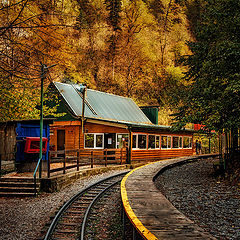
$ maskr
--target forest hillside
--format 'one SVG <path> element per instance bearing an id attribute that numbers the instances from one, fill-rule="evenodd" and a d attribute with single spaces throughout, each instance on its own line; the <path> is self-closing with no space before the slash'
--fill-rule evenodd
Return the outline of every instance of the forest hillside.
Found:
<path id="1" fill-rule="evenodd" d="M 0 86 L 0 100 L 1 104 L 0 121 L 5 120 L 27 118 L 38 118 L 40 111 L 36 108 L 40 98 L 40 88 L 41 66 L 55 66 L 49 69 L 44 83 L 45 89 L 51 81 L 71 82 L 84 83 L 90 88 L 133 98 L 140 105 L 158 105 L 170 112 L 168 98 L 174 88 L 178 88 L 183 82 L 182 76 L 186 70 L 179 61 L 180 57 L 191 53 L 185 42 L 194 40 L 194 30 L 197 18 L 201 9 L 201 0 L 57 0 L 14 0 L 12 1 L 0 1 L 0 17 L 1 21 L 0 34 L 0 75 L 1 79 Z"/>

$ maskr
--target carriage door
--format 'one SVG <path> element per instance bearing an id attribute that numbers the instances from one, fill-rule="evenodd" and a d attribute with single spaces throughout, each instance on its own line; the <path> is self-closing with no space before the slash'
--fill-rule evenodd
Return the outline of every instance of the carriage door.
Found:
<path id="1" fill-rule="evenodd" d="M 107 151 L 107 154 L 110 155 L 115 155 L 116 143 L 116 134 L 114 133 L 105 133 L 104 136 L 104 148 L 107 149 L 111 149 L 111 151 Z M 109 157 L 108 160 L 115 160 L 115 157 Z"/>
<path id="2" fill-rule="evenodd" d="M 57 151 L 64 150 L 65 148 L 65 130 L 57 130 Z M 61 153 L 59 156 L 60 158 Z"/>

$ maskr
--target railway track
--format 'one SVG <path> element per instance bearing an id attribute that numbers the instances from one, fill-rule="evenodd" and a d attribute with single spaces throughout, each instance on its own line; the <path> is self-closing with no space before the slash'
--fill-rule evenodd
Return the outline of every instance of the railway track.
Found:
<path id="1" fill-rule="evenodd" d="M 83 240 L 87 239 L 84 235 L 91 235 L 91 226 L 89 229 L 91 222 L 95 220 L 97 209 L 101 206 L 97 206 L 99 199 L 104 197 L 106 198 L 108 197 L 107 193 L 118 186 L 123 176 L 128 172 L 125 172 L 120 174 L 114 175 L 104 179 L 89 186 L 74 196 L 67 202 L 66 202 L 58 212 L 52 222 L 43 240 L 64 240 L 70 240 L 79 239 Z"/>

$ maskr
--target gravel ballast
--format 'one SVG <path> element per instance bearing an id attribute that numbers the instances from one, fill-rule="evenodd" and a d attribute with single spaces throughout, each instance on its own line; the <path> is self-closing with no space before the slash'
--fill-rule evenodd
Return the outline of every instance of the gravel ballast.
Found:
<path id="1" fill-rule="evenodd" d="M 174 206 L 189 218 L 218 239 L 222 240 L 225 239 L 240 239 L 240 191 L 239 186 L 231 186 L 220 180 L 214 176 L 213 165 L 214 159 L 207 159 L 205 160 L 200 160 L 172 168 L 165 171 L 156 179 L 155 183 L 158 188 Z"/>
<path id="2" fill-rule="evenodd" d="M 14 240 L 37 239 L 41 236 L 41 232 L 47 222 L 48 223 L 50 221 L 50 217 L 55 215 L 55 212 L 68 200 L 74 195 L 81 190 L 90 185 L 98 181 L 111 175 L 123 172 L 124 171 L 110 171 L 103 174 L 97 175 L 87 178 L 79 180 L 67 187 L 58 192 L 47 194 L 49 193 L 44 193 L 35 198 L 0 198 L 0 238 L 5 240 L 9 239 Z"/>
<path id="3" fill-rule="evenodd" d="M 221 181 L 213 176 L 213 159 L 201 160 L 172 168 L 165 171 L 156 179 L 156 185 L 160 190 L 173 204 L 177 208 L 184 214 L 218 239 L 222 240 L 227 239 L 240 239 L 240 193 L 239 186 L 230 186 Z M 0 239 L 15 239 L 19 240 L 24 239 L 38 239 L 41 235 L 41 231 L 45 225 L 60 207 L 75 194 L 89 185 L 111 175 L 119 173 L 124 171 L 111 171 L 106 173 L 79 180 L 58 192 L 49 194 L 44 193 L 35 198 L 0 198 Z"/>

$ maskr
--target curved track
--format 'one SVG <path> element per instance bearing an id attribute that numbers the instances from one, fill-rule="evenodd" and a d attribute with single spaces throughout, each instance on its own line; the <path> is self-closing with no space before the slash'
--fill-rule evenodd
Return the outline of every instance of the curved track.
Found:
<path id="1" fill-rule="evenodd" d="M 120 182 L 123 177 L 127 172 L 125 172 L 120 174 L 114 175 L 104 179 L 91 185 L 74 196 L 67 202 L 65 203 L 56 215 L 51 224 L 45 236 L 44 240 L 65 239 L 63 240 L 74 239 L 78 239 L 85 240 L 85 234 L 87 222 L 92 220 L 89 217 L 91 209 L 98 199 L 107 191 L 113 187 Z"/>

